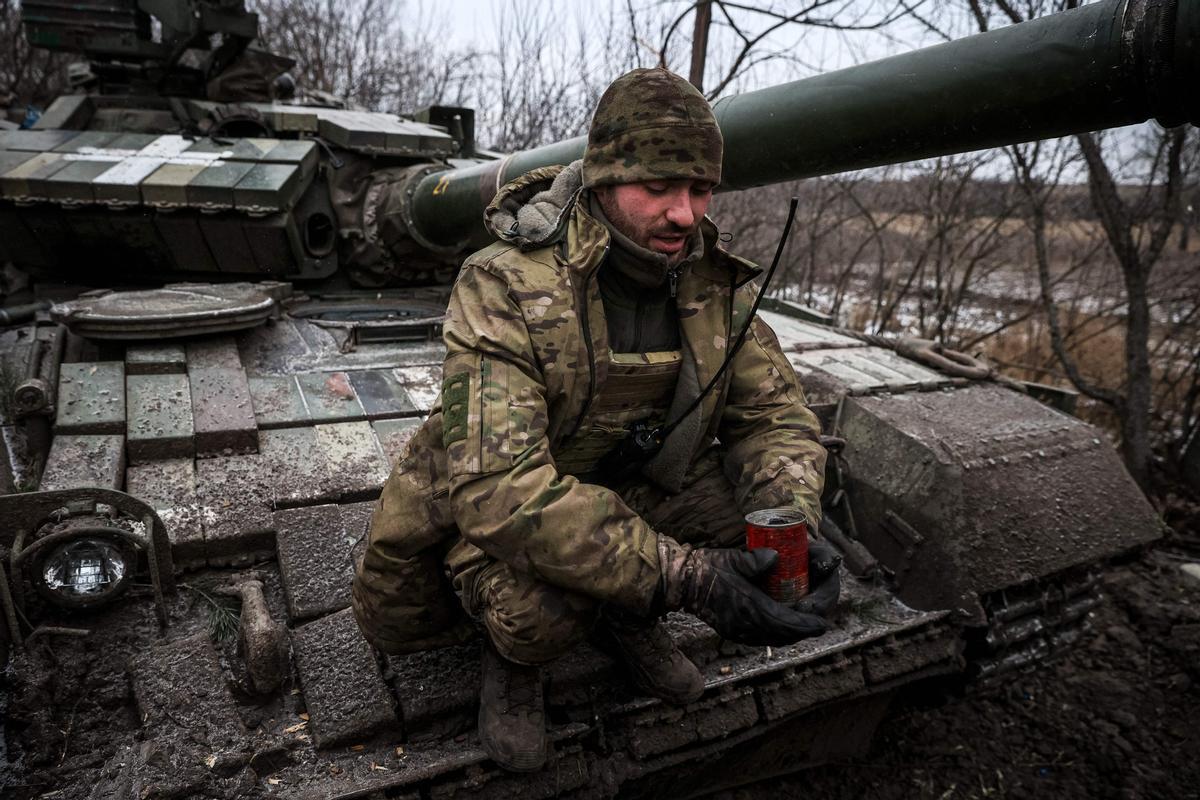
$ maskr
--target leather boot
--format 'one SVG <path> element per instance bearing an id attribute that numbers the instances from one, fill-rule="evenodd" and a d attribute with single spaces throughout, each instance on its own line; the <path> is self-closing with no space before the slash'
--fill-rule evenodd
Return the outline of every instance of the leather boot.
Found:
<path id="1" fill-rule="evenodd" d="M 678 649 L 665 626 L 659 619 L 641 619 L 624 615 L 606 615 L 602 625 L 601 637 L 608 651 L 624 663 L 635 686 L 646 693 L 675 705 L 683 705 L 696 701 L 705 690 L 705 679 L 692 661 Z"/>
<path id="2" fill-rule="evenodd" d="M 478 731 L 483 748 L 490 758 L 509 771 L 528 772 L 540 769 L 546 761 L 547 744 L 541 667 L 517 664 L 502 658 L 486 640 L 482 655 L 482 675 Z"/>

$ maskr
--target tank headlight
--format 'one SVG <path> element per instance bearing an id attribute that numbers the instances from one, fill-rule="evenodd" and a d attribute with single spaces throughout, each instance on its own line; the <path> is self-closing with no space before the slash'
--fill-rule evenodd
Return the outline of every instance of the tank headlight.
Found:
<path id="1" fill-rule="evenodd" d="M 115 542 L 100 538 L 87 537 L 72 540 L 56 547 L 39 564 L 34 578 L 41 593 L 54 603 L 68 607 L 89 606 L 109 601 L 122 593 L 135 566 L 128 551 Z"/>

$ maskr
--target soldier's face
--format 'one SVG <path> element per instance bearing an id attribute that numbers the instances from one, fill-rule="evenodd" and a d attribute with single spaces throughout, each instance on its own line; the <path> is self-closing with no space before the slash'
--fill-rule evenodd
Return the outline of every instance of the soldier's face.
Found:
<path id="1" fill-rule="evenodd" d="M 687 238 L 697 230 L 711 200 L 713 187 L 711 183 L 687 179 L 631 183 L 602 187 L 599 197 L 602 208 L 612 224 L 635 243 L 649 250 L 667 255 L 669 263 L 678 263 L 688 251 Z"/>

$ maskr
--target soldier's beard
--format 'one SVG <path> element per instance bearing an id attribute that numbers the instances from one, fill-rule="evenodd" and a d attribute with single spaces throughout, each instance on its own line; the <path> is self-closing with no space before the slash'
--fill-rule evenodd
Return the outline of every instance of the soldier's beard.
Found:
<path id="1" fill-rule="evenodd" d="M 664 224 L 650 225 L 642 225 L 616 203 L 602 200 L 601 205 L 605 215 L 613 226 L 632 242 L 645 250 L 665 258 L 668 265 L 673 266 L 683 260 L 689 253 L 689 238 L 698 231 L 699 223 L 688 228 L 681 227 L 668 222 Z"/>

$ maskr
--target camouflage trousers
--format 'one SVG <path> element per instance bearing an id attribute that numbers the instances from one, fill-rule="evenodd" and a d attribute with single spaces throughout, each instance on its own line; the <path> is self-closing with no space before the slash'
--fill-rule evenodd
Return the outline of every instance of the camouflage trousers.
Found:
<path id="1" fill-rule="evenodd" d="M 489 556 L 461 539 L 446 556 L 454 587 L 467 613 L 482 626 L 499 654 L 512 661 L 525 664 L 545 664 L 567 653 L 587 637 L 602 612 L 600 601 L 541 581 Z M 733 496 L 733 487 L 723 473 L 718 449 L 714 447 L 692 465 L 678 494 L 668 494 L 639 478 L 614 487 L 625 503 L 658 532 L 672 537 L 681 543 L 712 547 L 739 547 L 744 544 L 745 524 Z"/>

